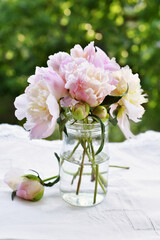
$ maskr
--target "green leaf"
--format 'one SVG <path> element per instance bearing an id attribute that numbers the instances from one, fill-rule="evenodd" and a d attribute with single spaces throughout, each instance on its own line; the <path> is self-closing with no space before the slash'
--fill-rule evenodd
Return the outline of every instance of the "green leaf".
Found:
<path id="1" fill-rule="evenodd" d="M 68 136 L 66 127 L 65 126 L 66 122 L 69 120 L 69 116 L 64 118 L 63 120 L 61 117 L 61 115 L 57 120 L 58 126 L 59 124 L 60 137 L 62 140 L 62 133 L 64 130 L 64 133 Z"/>
<path id="2" fill-rule="evenodd" d="M 56 152 L 54 152 L 54 154 L 57 159 L 59 167 L 59 173 L 60 171 L 60 158 Z"/>
<path id="3" fill-rule="evenodd" d="M 61 121 L 61 117 L 60 116 L 57 120 L 57 122 L 59 125 Z"/>
<path id="4" fill-rule="evenodd" d="M 44 186 L 49 187 L 51 187 L 60 181 L 60 176 L 58 176 L 55 181 L 46 183 L 44 183 Z"/>
<path id="5" fill-rule="evenodd" d="M 118 122 L 117 119 L 117 117 L 112 118 L 110 115 L 109 120 L 112 124 L 114 126 L 116 126 Z"/>
<path id="6" fill-rule="evenodd" d="M 59 164 L 60 164 L 60 158 L 56 152 L 54 152 L 54 154 L 57 159 Z"/>
<path id="7" fill-rule="evenodd" d="M 100 105 L 110 105 L 116 103 L 124 96 L 128 93 L 129 87 L 127 83 L 127 88 L 126 92 L 121 95 L 117 96 L 109 95 L 108 94 Z"/>
<path id="8" fill-rule="evenodd" d="M 65 125 L 64 126 L 63 130 L 64 132 L 67 136 L 68 137 L 67 129 Z"/>
<path id="9" fill-rule="evenodd" d="M 28 169 L 31 171 L 35 172 L 40 179 L 39 173 L 36 171 L 32 169 Z"/>
<path id="10" fill-rule="evenodd" d="M 99 154 L 102 150 L 104 146 L 105 136 L 105 126 L 102 121 L 98 116 L 94 115 L 90 115 L 91 117 L 95 119 L 100 123 L 101 129 L 101 143 L 99 148 L 95 154 L 95 155 Z"/>
<path id="11" fill-rule="evenodd" d="M 110 105 L 114 103 L 116 103 L 123 97 L 121 96 L 114 96 L 108 95 L 108 97 L 107 95 L 101 104 L 102 105 Z"/>
<path id="12" fill-rule="evenodd" d="M 37 176 L 30 174 L 22 176 L 25 177 L 31 180 L 39 181 L 40 182 L 39 176 L 38 178 Z"/>
<path id="13" fill-rule="evenodd" d="M 16 195 L 16 191 L 18 190 L 14 190 L 11 195 L 11 197 L 12 201 L 13 201 Z"/>
<path id="14" fill-rule="evenodd" d="M 120 109 L 122 107 L 118 105 L 116 109 L 113 111 L 113 116 L 114 116 L 113 118 L 110 114 L 109 117 L 109 121 L 113 124 L 111 125 L 116 126 L 118 122 L 117 120 L 117 116 Z"/>

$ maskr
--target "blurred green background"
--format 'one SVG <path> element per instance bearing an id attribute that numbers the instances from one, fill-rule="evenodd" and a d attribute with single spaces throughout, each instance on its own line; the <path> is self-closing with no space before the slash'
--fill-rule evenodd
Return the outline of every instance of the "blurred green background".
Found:
<path id="1" fill-rule="evenodd" d="M 70 0 L 66 1 L 62 0 L 0 0 L 0 123 L 21 124 L 24 122 L 18 122 L 14 115 L 14 108 L 13 103 L 16 96 L 22 93 L 27 85 L 27 78 L 34 73 L 36 66 L 46 66 L 48 56 L 60 51 L 64 51 L 68 52 L 74 45 L 78 43 L 84 47 L 91 41 L 95 41 L 95 44 L 101 48 L 108 54 L 110 58 L 115 57 L 117 61 L 121 66 L 128 65 L 132 68 L 134 73 L 139 73 L 141 80 L 142 87 L 149 97 L 149 102 L 144 106 L 146 110 L 142 122 L 137 124 L 133 123 L 131 125 L 133 133 L 143 132 L 150 129 L 160 131 L 160 31 L 160 0 L 96 0 Z M 118 127 L 110 127 L 110 141 L 121 141 L 124 139 Z M 51 138 L 58 138 L 58 131 L 56 131 Z"/>

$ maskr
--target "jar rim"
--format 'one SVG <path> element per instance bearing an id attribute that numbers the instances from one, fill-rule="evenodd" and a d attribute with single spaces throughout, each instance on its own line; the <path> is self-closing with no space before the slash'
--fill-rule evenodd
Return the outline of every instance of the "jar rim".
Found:
<path id="1" fill-rule="evenodd" d="M 71 118 L 66 124 L 67 128 L 72 129 L 83 129 L 83 131 L 93 130 L 97 129 L 98 131 L 101 127 L 99 122 L 96 122 L 92 123 L 94 122 L 86 123 L 82 122 L 82 120 L 77 120 L 75 123 L 73 118 Z M 107 120 L 103 123 L 105 126 L 106 128 L 108 125 L 108 120 Z M 91 120 L 91 119 L 92 118 L 88 119 Z"/>

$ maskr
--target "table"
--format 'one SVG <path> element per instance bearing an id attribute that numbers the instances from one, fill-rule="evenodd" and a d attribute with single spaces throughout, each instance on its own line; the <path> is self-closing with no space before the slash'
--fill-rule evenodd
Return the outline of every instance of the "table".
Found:
<path id="1" fill-rule="evenodd" d="M 0 127 L 0 239 L 33 240 L 77 240 L 81 239 L 85 240 L 94 239 L 108 240 L 113 239 L 120 240 L 131 239 L 160 240 L 160 132 L 149 131 L 140 134 L 133 139 L 127 140 L 122 143 L 109 143 L 110 155 L 110 164 L 116 164 L 130 167 L 129 170 L 114 168 L 110 168 L 109 173 L 109 190 L 106 199 L 100 204 L 94 207 L 86 208 L 73 207 L 64 202 L 61 198 L 59 192 L 59 183 L 51 188 L 46 188 L 44 196 L 39 202 L 29 202 L 16 197 L 14 201 L 11 201 L 11 191 L 7 185 L 3 182 L 4 174 L 11 168 L 33 169 L 38 171 L 43 178 L 56 175 L 58 171 L 58 166 L 54 156 L 54 152 L 60 152 L 61 141 L 34 140 L 30 140 L 27 132 L 22 127 L 15 125 L 1 124 Z"/>

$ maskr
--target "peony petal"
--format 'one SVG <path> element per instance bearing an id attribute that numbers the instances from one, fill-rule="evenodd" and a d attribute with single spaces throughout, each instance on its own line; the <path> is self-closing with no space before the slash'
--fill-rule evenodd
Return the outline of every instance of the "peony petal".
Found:
<path id="1" fill-rule="evenodd" d="M 111 60 L 111 62 L 106 64 L 105 62 L 104 67 L 105 70 L 113 71 L 117 71 L 121 68 L 120 67 L 116 62 Z"/>
<path id="2" fill-rule="evenodd" d="M 70 55 L 68 53 L 64 52 L 61 52 L 57 53 L 53 55 L 49 56 L 49 60 L 47 61 L 47 65 L 52 68 L 52 69 L 58 73 L 59 73 L 61 64 L 62 64 L 64 60 L 68 58 L 69 59 L 70 59 Z"/>
<path id="3" fill-rule="evenodd" d="M 78 57 L 83 57 L 84 55 L 84 53 L 82 47 L 78 44 L 77 44 L 74 46 L 75 47 L 70 50 L 71 54 L 71 56 L 75 58 Z"/>
<path id="4" fill-rule="evenodd" d="M 28 105 L 27 99 L 25 94 L 23 94 L 19 96 L 15 99 L 14 104 L 14 105 L 17 109 L 15 112 L 15 116 L 19 119 L 17 120 L 21 120 L 26 117 L 26 111 L 27 103 Z"/>
<path id="5" fill-rule="evenodd" d="M 26 191 L 22 189 L 18 189 L 16 192 L 16 195 L 21 198 L 28 200 L 30 199 L 29 196 L 28 196 Z"/>
<path id="6" fill-rule="evenodd" d="M 53 117 L 47 121 L 44 121 L 37 124 L 31 129 L 30 136 L 31 139 L 40 138 L 45 138 L 51 135 L 55 129 L 56 125 L 56 121 L 59 116 L 59 105 L 55 97 L 51 94 L 50 94 L 47 99 L 46 103 L 48 107 L 48 109 L 50 113 Z"/>
<path id="7" fill-rule="evenodd" d="M 97 53 L 96 51 L 95 57 L 95 61 L 94 63 L 96 67 L 102 67 L 102 62 L 103 64 L 103 68 L 106 70 L 112 71 L 116 71 L 120 69 L 120 67 L 116 62 L 114 58 L 110 59 L 106 54 L 104 51 L 97 47 L 96 46 Z"/>
<path id="8" fill-rule="evenodd" d="M 72 107 L 76 104 L 80 102 L 78 101 L 76 101 L 76 100 L 72 98 L 68 95 L 68 96 L 65 97 L 60 100 L 60 105 L 63 107 Z"/>
<path id="9" fill-rule="evenodd" d="M 144 113 L 145 112 L 144 108 L 140 105 L 137 106 L 131 103 L 125 99 L 123 97 L 123 101 L 126 109 L 127 116 L 128 114 L 129 119 L 133 120 L 135 122 L 139 122 L 140 120 L 140 119 Z"/>
<path id="10" fill-rule="evenodd" d="M 98 56 L 102 59 L 104 60 L 105 59 L 109 61 L 111 60 L 109 58 L 103 50 L 96 46 L 97 47 L 95 47 L 97 51 L 96 54 Z"/>
<path id="11" fill-rule="evenodd" d="M 118 124 L 125 137 L 128 139 L 129 138 L 133 138 L 134 136 L 130 130 L 130 126 L 129 121 L 127 115 L 126 115 L 123 107 L 121 107 L 121 109 L 119 111 L 117 116 Z"/>
<path id="12" fill-rule="evenodd" d="M 50 93 L 47 99 L 46 103 L 48 107 L 50 113 L 57 121 L 57 119 L 59 116 L 59 105 L 55 97 L 51 94 Z"/>
<path id="13" fill-rule="evenodd" d="M 95 54 L 95 50 L 94 43 L 93 41 L 89 43 L 84 49 L 84 55 L 86 58 L 88 62 L 92 62 L 94 58 Z"/>
<path id="14" fill-rule="evenodd" d="M 21 169 L 15 168 L 10 170 L 5 174 L 4 179 L 4 181 L 12 190 L 16 190 L 18 185 L 22 180 L 22 177 L 20 177 L 24 175 L 24 171 Z"/>
<path id="15" fill-rule="evenodd" d="M 67 94 L 67 90 L 65 88 L 65 83 L 63 79 L 51 68 L 46 68 L 42 67 L 42 68 L 37 67 L 36 69 L 36 73 L 38 77 L 39 80 L 42 79 L 48 84 L 48 87 L 52 93 L 56 98 L 58 100 L 63 97 Z"/>
<path id="16" fill-rule="evenodd" d="M 43 121 L 43 122 L 38 124 L 34 127 L 31 129 L 30 134 L 30 139 L 38 139 L 45 138 L 49 136 L 53 133 L 54 130 L 56 125 L 56 121 L 52 122 L 53 121 Z"/>

